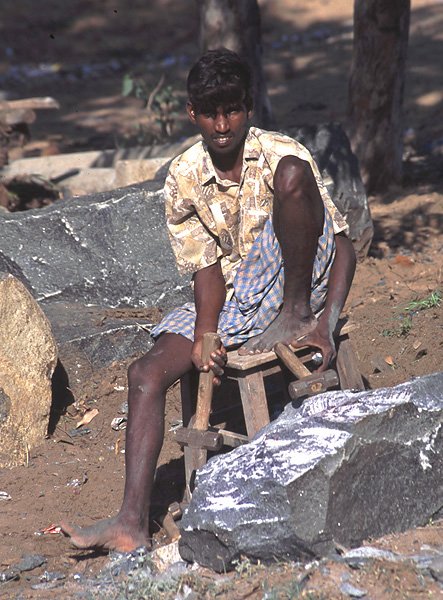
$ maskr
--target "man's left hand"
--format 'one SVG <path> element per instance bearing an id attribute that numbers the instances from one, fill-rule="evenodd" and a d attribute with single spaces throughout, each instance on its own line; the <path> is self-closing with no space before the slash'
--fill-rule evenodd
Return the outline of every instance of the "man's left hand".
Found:
<path id="1" fill-rule="evenodd" d="M 335 358 L 337 354 L 332 332 L 324 325 L 319 321 L 316 328 L 311 332 L 291 343 L 294 348 L 298 348 L 307 346 L 317 348 L 320 352 L 322 356 L 322 364 L 313 372 L 321 372 L 326 370 Z"/>

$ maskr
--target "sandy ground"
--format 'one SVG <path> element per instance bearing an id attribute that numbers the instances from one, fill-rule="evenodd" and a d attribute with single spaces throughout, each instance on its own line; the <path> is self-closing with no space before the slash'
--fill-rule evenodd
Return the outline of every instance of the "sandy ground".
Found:
<path id="1" fill-rule="evenodd" d="M 190 62 L 196 58 L 196 14 L 192 5 L 185 10 L 181 3 L 133 1 L 129 11 L 123 1 L 77 0 L 62 6 L 57 0 L 45 1 L 45 11 L 37 12 L 31 0 L 18 0 L 3 7 L 0 28 L 5 53 L 0 56 L 0 88 L 12 97 L 52 95 L 61 102 L 60 112 L 39 112 L 28 143 L 11 151 L 11 158 L 46 153 L 105 148 L 136 143 L 135 125 L 145 118 L 140 101 L 120 96 L 123 75 L 131 69 L 143 70 L 152 89 L 163 72 L 181 101 L 185 75 Z M 358 329 L 351 335 L 361 372 L 369 388 L 389 386 L 440 370 L 443 362 L 443 325 L 441 305 L 421 310 L 409 304 L 442 290 L 442 224 L 443 220 L 442 149 L 443 5 L 440 1 L 413 0 L 409 62 L 405 101 L 408 142 L 404 187 L 370 200 L 376 232 L 369 256 L 359 264 L 346 309 Z M 18 580 L 0 585 L 0 598 L 58 598 L 57 593 L 30 589 L 44 570 L 86 574 L 98 572 L 106 558 L 73 550 L 65 539 L 57 535 L 37 535 L 42 529 L 59 520 L 68 519 L 83 524 L 115 514 L 121 501 L 124 477 L 124 431 L 114 431 L 110 426 L 126 396 L 126 371 L 129 360 L 87 377 L 77 392 L 78 410 L 72 405 L 59 422 L 54 434 L 33 453 L 27 466 L 1 471 L 1 487 L 13 500 L 0 501 L 0 571 L 17 562 L 23 554 L 44 554 L 48 563 Z M 281 128 L 345 118 L 347 85 L 352 45 L 352 2 L 322 0 L 294 3 L 285 0 L 261 1 L 266 74 L 277 121 Z M 354 584 L 363 586 L 373 599 L 441 597 L 438 583 L 422 578 L 411 565 L 392 566 L 383 562 L 352 575 Z M 170 440 L 169 429 L 180 417 L 178 385 L 167 395 L 166 442 L 161 455 L 155 492 L 153 531 L 158 545 L 166 539 L 154 522 L 171 501 L 180 499 L 183 468 L 180 449 Z M 424 545 L 441 547 L 441 522 L 430 526 L 376 540 L 380 547 L 412 553 Z M 311 574 L 312 590 L 327 599 L 345 597 L 337 590 L 342 567 L 329 564 L 329 575 L 317 570 Z M 257 570 L 242 578 L 243 584 L 217 598 L 262 598 L 252 582 L 271 576 Z M 90 425 L 90 435 L 73 438 L 67 436 L 85 407 L 96 407 L 100 412 Z M 193 133 L 184 119 L 176 115 L 174 140 Z M 24 66 L 36 68 L 44 63 L 49 76 L 31 76 Z"/>

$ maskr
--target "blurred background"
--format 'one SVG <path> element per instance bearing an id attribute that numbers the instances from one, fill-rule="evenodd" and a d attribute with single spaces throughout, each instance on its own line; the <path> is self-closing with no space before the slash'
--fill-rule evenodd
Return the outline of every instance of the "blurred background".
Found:
<path id="1" fill-rule="evenodd" d="M 184 114 L 185 80 L 188 69 L 201 53 L 201 3 L 164 0 L 74 0 L 65 3 L 57 0 L 3 0 L 0 13 L 0 100 L 52 95 L 61 107 L 57 110 L 41 110 L 29 129 L 10 149 L 10 159 L 24 156 L 162 143 L 168 138 L 176 141 L 194 133 Z M 353 3 L 349 0 L 260 0 L 258 4 L 261 20 L 261 54 L 264 76 L 276 128 L 290 131 L 291 127 L 321 122 L 346 120 L 349 81 L 353 46 Z M 417 153 L 441 154 L 443 131 L 442 107 L 443 103 L 443 5 L 441 0 L 412 0 L 410 34 L 405 78 L 404 117 L 405 144 Z M 146 104 L 152 93 L 150 111 L 146 111 Z"/>

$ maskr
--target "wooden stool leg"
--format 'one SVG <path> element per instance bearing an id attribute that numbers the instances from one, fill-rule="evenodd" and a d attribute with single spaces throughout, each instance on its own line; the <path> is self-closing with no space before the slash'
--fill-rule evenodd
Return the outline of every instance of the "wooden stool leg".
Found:
<path id="1" fill-rule="evenodd" d="M 257 371 L 252 373 L 246 373 L 239 376 L 238 381 L 243 409 L 245 421 L 248 437 L 251 438 L 262 428 L 270 423 L 269 413 L 265 391 L 263 375 L 261 371 Z"/>
<path id="2" fill-rule="evenodd" d="M 336 364 L 340 382 L 340 387 L 342 390 L 349 389 L 361 391 L 365 390 L 365 386 L 361 374 L 359 370 L 355 352 L 352 346 L 351 341 L 347 334 L 339 339 L 338 344 L 337 357 Z"/>

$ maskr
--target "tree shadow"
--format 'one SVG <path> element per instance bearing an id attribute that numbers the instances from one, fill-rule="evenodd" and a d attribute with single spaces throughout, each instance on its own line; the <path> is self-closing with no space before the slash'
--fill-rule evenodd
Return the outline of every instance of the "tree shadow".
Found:
<path id="1" fill-rule="evenodd" d="M 183 106 L 183 115 L 178 115 L 172 142 L 195 133 L 184 114 L 185 82 L 189 66 L 199 57 L 197 3 L 177 3 L 172 0 L 134 0 L 129 8 L 125 0 L 117 0 L 105 8 L 97 1 L 74 0 L 68 4 L 50 0 L 45 3 L 45 11 L 35 11 L 32 0 L 17 0 L 3 7 L 0 29 L 4 46 L 8 50 L 3 60 L 4 72 L 16 69 L 25 62 L 28 66 L 36 64 L 34 48 L 39 47 L 39 62 L 46 63 L 48 73 L 53 73 L 52 89 L 68 89 L 73 100 L 57 117 L 48 113 L 40 115 L 37 123 L 44 127 L 49 119 L 59 118 L 61 131 L 68 123 L 85 138 L 88 149 L 103 149 L 105 143 L 114 146 L 113 134 L 103 132 L 103 121 L 110 118 L 108 110 L 112 111 L 112 126 L 117 127 L 122 118 L 121 85 L 123 73 L 138 68 L 155 84 L 163 72 L 176 89 Z M 264 3 L 260 5 L 262 25 L 263 61 L 271 101 L 279 128 L 301 127 L 335 120 L 345 126 L 349 76 L 352 57 L 352 22 L 340 17 L 314 20 L 308 27 L 297 26 L 297 19 L 304 23 L 305 5 L 288 2 L 286 12 L 278 11 L 280 4 Z M 440 2 L 412 10 L 405 88 L 404 119 L 408 150 L 405 166 L 404 186 L 427 184 L 430 191 L 441 192 L 443 125 L 441 118 L 443 110 L 443 41 L 439 33 L 443 24 L 443 13 Z M 8 85 L 8 90 L 19 96 L 27 96 L 38 79 L 31 72 L 8 80 L 0 76 L 0 87 Z M 89 120 L 84 115 L 94 109 L 98 118 Z M 396 198 L 391 194 L 379 199 L 385 204 Z M 29 38 L 34 41 L 31 45 L 22 42 Z M 42 92 L 47 81 L 42 79 Z"/>
<path id="2" fill-rule="evenodd" d="M 197 3 L 177 3 L 172 0 L 134 0 L 129 8 L 124 0 L 116 0 L 104 10 L 102 3 L 74 0 L 67 5 L 51 0 L 45 3 L 45 11 L 32 11 L 32 0 L 17 0 L 10 6 L 4 7 L 0 29 L 4 46 L 9 49 L 5 61 L 16 67 L 21 63 L 35 64 L 33 48 L 39 47 L 39 63 L 60 64 L 55 71 L 61 81 L 75 83 L 79 92 L 89 77 L 98 99 L 102 88 L 93 81 L 119 72 L 119 65 L 126 70 L 141 67 L 146 73 L 165 72 L 174 82 L 174 87 L 184 91 L 188 66 L 199 56 Z M 340 18 L 319 20 L 304 28 L 297 26 L 297 20 L 307 9 L 302 5 L 288 5 L 286 13 L 280 14 L 272 3 L 263 3 L 260 8 L 262 25 L 263 57 L 271 99 L 279 121 L 295 126 L 306 125 L 315 122 L 345 118 L 348 83 L 352 54 L 352 22 Z M 419 123 L 435 122 L 443 107 L 441 99 L 443 42 L 438 36 L 443 20 L 443 15 L 437 2 L 433 5 L 413 9 L 411 13 L 411 29 L 405 93 L 406 129 L 412 117 Z M 430 141 L 426 127 L 415 132 L 416 144 L 429 152 L 438 139 Z M 16 79 L 16 89 L 24 92 L 30 76 Z M 23 44 L 21 40 L 32 35 L 33 44 Z M 417 22 L 426 24 L 426 29 L 418 27 Z M 443 123 L 438 128 L 443 138 Z M 180 137 L 183 132 L 177 129 L 176 136 Z M 27 13 L 27 19 L 17 17 Z M 94 129 L 99 133 L 100 122 Z"/>
<path id="3" fill-rule="evenodd" d="M 412 252 L 419 253 L 424 251 L 429 245 L 429 238 L 434 235 L 440 235 L 443 230 L 443 214 L 435 210 L 432 205 L 422 205 L 415 208 L 396 220 L 396 227 L 392 226 L 389 216 L 385 216 L 378 218 L 373 218 L 374 234 L 371 246 L 369 251 L 369 255 L 377 258 L 382 258 L 386 256 L 386 246 L 392 252 L 398 252 L 399 250 L 408 254 Z"/>

